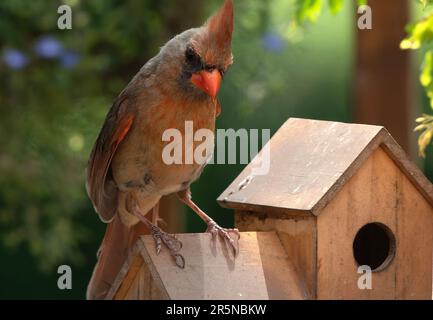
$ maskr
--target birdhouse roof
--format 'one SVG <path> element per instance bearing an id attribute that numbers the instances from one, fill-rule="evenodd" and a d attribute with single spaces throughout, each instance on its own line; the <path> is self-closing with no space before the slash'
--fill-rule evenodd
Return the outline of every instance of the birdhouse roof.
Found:
<path id="1" fill-rule="evenodd" d="M 433 207 L 433 186 L 418 168 L 410 161 L 405 153 L 384 127 L 369 125 L 351 124 L 335 122 L 290 118 L 277 132 L 270 141 L 233 182 L 218 198 L 218 202 L 224 207 L 240 210 L 284 214 L 288 212 L 299 214 L 305 213 L 319 215 L 321 211 L 353 175 L 364 162 L 378 147 L 382 147 L 399 168 L 403 171 L 418 190 L 429 202 Z M 269 168 L 268 173 L 264 175 L 264 167 L 267 151 L 269 155 Z"/>

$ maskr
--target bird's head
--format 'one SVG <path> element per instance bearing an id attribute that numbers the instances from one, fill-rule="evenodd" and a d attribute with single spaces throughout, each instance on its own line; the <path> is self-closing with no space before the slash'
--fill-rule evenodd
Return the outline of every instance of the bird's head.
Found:
<path id="1" fill-rule="evenodd" d="M 210 18 L 202 27 L 188 30 L 176 37 L 167 44 L 166 48 L 170 55 L 166 58 L 176 65 L 177 79 L 183 89 L 190 93 L 194 93 L 198 96 L 215 98 L 217 96 L 223 76 L 233 62 L 233 58 L 231 50 L 231 46 L 233 27 L 233 4 L 232 0 L 226 0 L 224 4 L 217 13 Z"/>
<path id="2" fill-rule="evenodd" d="M 193 36 L 187 45 L 185 52 L 185 61 L 184 68 L 187 78 L 190 74 L 189 80 L 192 85 L 197 89 L 202 91 L 214 99 L 218 93 L 223 76 L 233 62 L 233 58 L 231 50 L 231 44 L 233 28 L 233 4 L 232 0 L 226 0 L 221 9 L 213 16 L 208 21 L 200 30 L 197 34 Z"/>

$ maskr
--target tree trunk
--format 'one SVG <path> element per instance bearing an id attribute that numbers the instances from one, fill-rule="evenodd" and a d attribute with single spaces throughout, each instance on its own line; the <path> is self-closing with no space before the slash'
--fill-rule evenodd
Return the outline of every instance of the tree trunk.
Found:
<path id="1" fill-rule="evenodd" d="M 360 123 L 380 125 L 385 126 L 401 146 L 409 153 L 410 138 L 409 137 L 411 112 L 410 107 L 410 61 L 408 52 L 399 49 L 399 43 L 405 36 L 405 27 L 409 19 L 409 5 L 407 0 L 369 0 L 368 5 L 372 8 L 373 29 L 357 30 L 355 84 L 355 121 Z"/>

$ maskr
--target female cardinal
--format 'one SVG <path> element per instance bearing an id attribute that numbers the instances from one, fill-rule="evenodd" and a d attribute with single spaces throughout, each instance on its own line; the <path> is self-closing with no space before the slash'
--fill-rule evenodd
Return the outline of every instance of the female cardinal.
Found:
<path id="1" fill-rule="evenodd" d="M 208 225 L 207 231 L 213 235 L 214 240 L 218 234 L 225 239 L 236 256 L 237 246 L 231 235 L 231 231 L 239 236 L 237 229 L 223 229 L 191 201 L 190 185 L 201 175 L 204 163 L 166 165 L 162 158 L 163 149 L 166 145 L 162 138 L 164 131 L 168 129 L 176 129 L 185 135 L 185 121 L 192 121 L 195 130 L 206 129 L 214 131 L 216 118 L 220 111 L 217 96 L 223 76 L 233 62 L 231 43 L 233 27 L 233 0 L 226 0 L 221 9 L 202 27 L 188 30 L 170 40 L 160 51 L 158 55 L 148 61 L 116 99 L 107 116 L 91 153 L 87 170 L 87 191 L 96 211 L 104 222 L 109 224 L 98 254 L 98 260 L 88 287 L 87 295 L 88 299 L 100 299 L 106 296 L 130 249 L 137 237 L 145 232 L 144 226 L 155 238 L 157 254 L 161 249 L 161 243 L 165 244 L 177 265 L 183 268 L 185 263 L 183 258 L 178 252 L 181 247 L 180 241 L 163 231 L 157 226 L 158 218 L 158 203 L 162 196 L 177 192 L 180 199 L 199 215 Z M 152 212 L 152 223 L 145 216 L 148 212 Z"/>

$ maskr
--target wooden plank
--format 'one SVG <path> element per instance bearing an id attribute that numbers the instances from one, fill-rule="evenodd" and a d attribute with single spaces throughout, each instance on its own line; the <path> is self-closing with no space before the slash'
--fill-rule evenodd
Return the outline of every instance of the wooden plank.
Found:
<path id="1" fill-rule="evenodd" d="M 128 293 L 131 289 L 131 287 L 136 280 L 138 274 L 143 264 L 143 260 L 140 255 L 135 255 L 132 260 L 132 262 L 129 266 L 128 265 L 129 269 L 120 286 L 114 298 L 115 300 L 124 299 L 127 295 Z"/>
<path id="2" fill-rule="evenodd" d="M 132 249 L 112 285 L 105 299 L 110 300 L 136 300 L 141 298 L 146 299 L 167 299 L 166 295 L 159 290 L 151 276 L 148 268 L 145 264 L 143 258 L 140 253 L 142 247 L 142 243 L 139 239 Z"/>
<path id="3" fill-rule="evenodd" d="M 395 299 L 395 288 L 396 264 L 394 259 L 385 270 L 373 274 L 373 290 L 360 290 L 357 284 L 360 276 L 357 272 L 358 267 L 353 255 L 353 242 L 358 231 L 365 225 L 372 222 L 379 222 L 384 224 L 396 234 L 395 209 L 396 204 L 395 185 L 399 170 L 387 156 L 383 149 L 378 149 L 364 164 L 360 169 L 348 182 L 343 189 L 325 209 L 318 218 L 318 292 L 318 299 Z"/>
<path id="4" fill-rule="evenodd" d="M 404 174 L 400 173 L 396 191 L 396 197 L 398 200 L 398 205 L 396 208 L 397 239 L 400 239 L 397 249 L 396 261 L 397 265 L 396 290 L 396 299 L 426 299 L 430 300 L 432 297 L 432 263 L 433 259 L 432 255 L 433 245 L 433 211 L 431 206 Z"/>
<path id="5" fill-rule="evenodd" d="M 288 257 L 294 268 L 300 282 L 299 285 L 302 290 L 304 299 L 315 299 L 316 293 L 316 219 L 310 216 L 303 218 L 293 218 L 289 220 L 282 218 L 275 218 L 264 213 L 258 213 L 237 211 L 235 215 L 235 225 L 241 231 L 276 231 Z"/>
<path id="6" fill-rule="evenodd" d="M 260 256 L 262 263 L 269 299 L 274 300 L 278 300 L 297 299 L 295 300 L 307 299 L 308 295 L 306 291 L 302 277 L 299 271 L 288 257 L 286 250 L 281 250 L 281 238 L 264 232 L 257 232 L 257 242 L 259 246 Z"/>
<path id="7" fill-rule="evenodd" d="M 266 175 L 253 175 L 253 168 L 258 166 L 257 156 L 220 196 L 218 200 L 221 206 L 241 211 L 264 212 L 275 217 L 287 214 L 287 218 L 296 214 L 300 216 L 304 216 L 311 213 L 317 216 L 328 204 L 378 147 L 383 146 L 398 166 L 429 202 L 433 207 L 433 186 L 416 166 L 410 160 L 402 149 L 383 127 L 375 126 L 290 118 L 280 129 L 269 142 L 270 158 L 270 172 Z"/>
<path id="8" fill-rule="evenodd" d="M 427 178 L 423 173 L 408 157 L 405 152 L 400 146 L 393 138 L 393 137 L 386 132 L 381 132 L 381 139 L 382 143 L 381 146 L 385 152 L 386 151 L 389 157 L 394 160 L 395 163 L 405 175 L 430 204 L 430 206 L 433 206 L 433 185 Z"/>
<path id="9" fill-rule="evenodd" d="M 270 172 L 266 175 L 253 176 L 253 168 L 258 166 L 255 158 L 223 193 L 218 199 L 219 203 L 223 206 L 237 209 L 257 211 L 260 207 L 275 208 L 280 208 L 311 211 L 317 204 L 337 182 L 363 151 L 377 135 L 383 127 L 291 118 L 282 126 L 269 142 L 270 158 Z M 250 181 L 246 186 L 244 182 L 249 177 Z"/>
<path id="10" fill-rule="evenodd" d="M 155 284 L 161 292 L 166 292 L 170 299 L 183 299 L 187 300 L 204 299 L 226 299 L 230 300 L 267 299 L 271 298 L 286 299 L 302 299 L 304 295 L 298 285 L 299 280 L 277 236 L 273 231 L 269 233 L 242 233 L 239 243 L 240 247 L 240 252 L 237 258 L 233 259 L 229 253 L 223 241 L 219 240 L 213 245 L 210 234 L 181 234 L 177 236 L 183 243 L 182 253 L 186 261 L 185 269 L 178 268 L 173 262 L 167 250 L 163 249 L 159 256 L 156 256 L 153 237 L 148 236 L 141 237 L 143 245 L 141 253 L 150 271 Z M 276 273 L 275 270 L 282 270 Z"/>
<path id="11" fill-rule="evenodd" d="M 149 254 L 147 254 L 147 249 L 144 242 L 144 236 L 137 241 L 137 248 L 144 262 L 143 267 L 148 275 L 148 282 L 142 284 L 149 287 L 148 291 L 150 292 L 149 300 L 154 299 L 162 300 L 166 300 L 170 299 L 169 295 L 156 269 L 154 264 L 152 263 L 151 258 Z M 152 236 L 148 236 L 153 242 L 153 250 L 155 250 L 155 245 L 154 240 Z M 168 252 L 165 253 L 168 254 Z"/>
<path id="12" fill-rule="evenodd" d="M 113 299 L 116 300 L 160 300 L 167 299 L 167 296 L 160 291 L 153 278 L 141 255 L 135 255 L 133 262 L 129 265 L 130 271 L 124 276 L 126 277 L 120 279 L 121 284 Z"/>
<path id="13" fill-rule="evenodd" d="M 409 180 L 383 149 L 379 147 L 349 181 L 318 218 L 317 226 L 318 234 L 318 286 L 317 299 L 407 299 L 414 298 L 431 299 L 432 281 L 431 277 L 433 236 L 432 208 Z M 358 231 L 365 225 L 373 222 L 384 223 L 392 232 L 396 240 L 395 256 L 386 268 L 372 274 L 372 290 L 360 290 L 356 284 L 361 275 L 357 273 L 357 265 L 353 255 L 353 241 Z"/>

